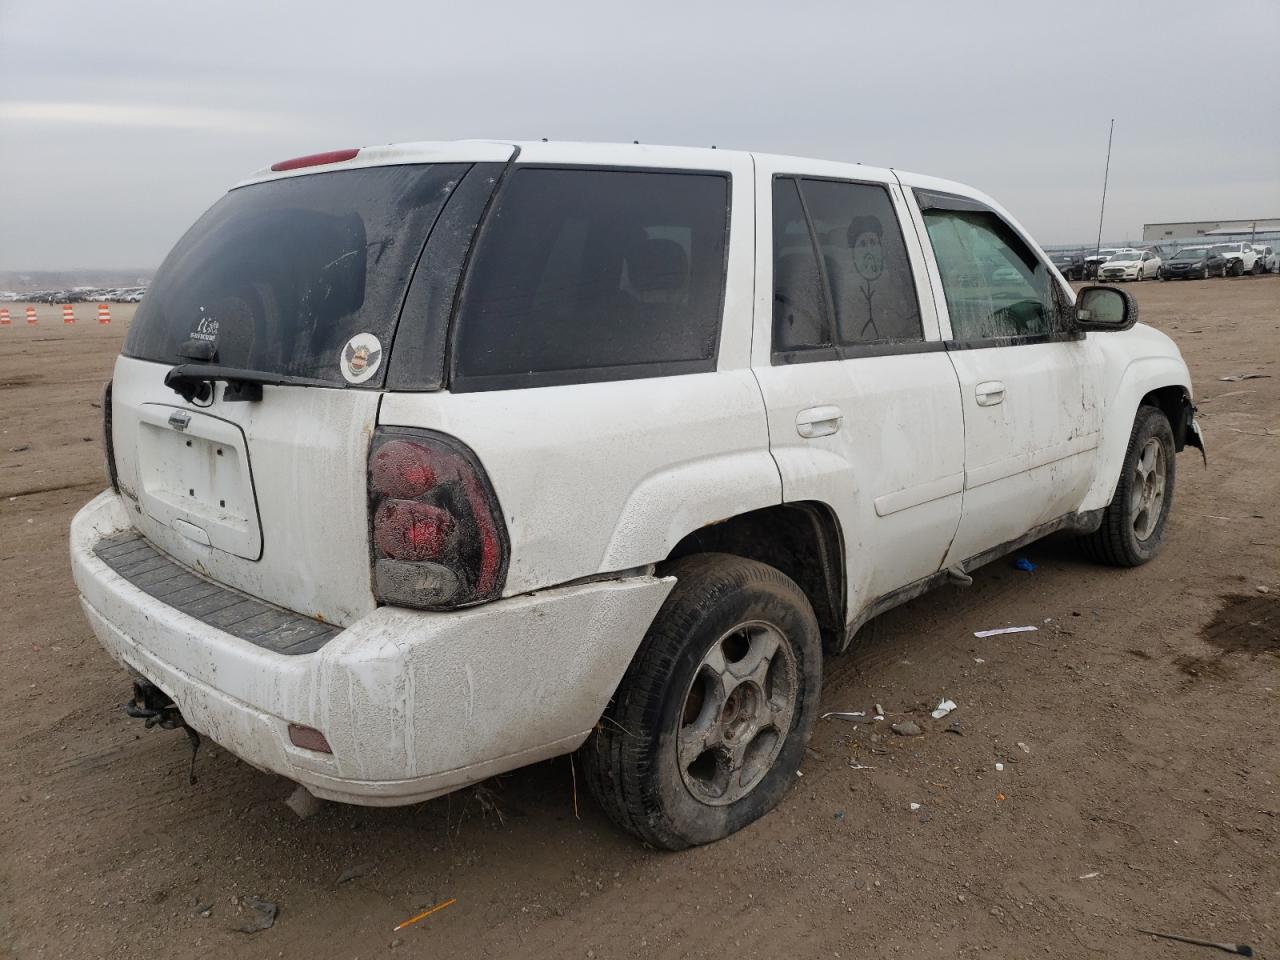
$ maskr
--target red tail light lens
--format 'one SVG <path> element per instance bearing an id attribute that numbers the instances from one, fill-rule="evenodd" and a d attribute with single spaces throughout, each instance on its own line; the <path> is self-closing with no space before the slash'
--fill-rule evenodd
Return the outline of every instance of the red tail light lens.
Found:
<path id="1" fill-rule="evenodd" d="M 381 427 L 372 441 L 369 463 L 370 524 L 375 594 L 380 602 L 426 609 L 448 609 L 488 601 L 500 595 L 505 579 L 508 556 L 506 528 L 493 488 L 474 454 L 457 440 L 431 431 Z"/>

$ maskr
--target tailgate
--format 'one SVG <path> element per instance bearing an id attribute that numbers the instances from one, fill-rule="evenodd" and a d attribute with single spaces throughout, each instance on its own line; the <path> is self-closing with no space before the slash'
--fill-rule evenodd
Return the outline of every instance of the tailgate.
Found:
<path id="1" fill-rule="evenodd" d="M 214 399 L 206 408 L 185 403 L 162 382 L 169 366 L 123 357 L 117 361 L 112 390 L 114 444 L 119 483 L 139 531 L 170 556 L 218 581 L 285 608 L 338 625 L 349 624 L 376 606 L 371 590 L 366 497 L 367 452 L 380 394 L 367 390 L 265 386 L 261 402 L 224 401 L 225 384 L 216 384 Z"/>

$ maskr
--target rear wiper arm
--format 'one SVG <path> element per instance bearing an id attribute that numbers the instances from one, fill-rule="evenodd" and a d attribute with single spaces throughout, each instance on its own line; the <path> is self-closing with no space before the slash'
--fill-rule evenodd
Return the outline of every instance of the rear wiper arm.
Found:
<path id="1" fill-rule="evenodd" d="M 221 381 L 227 384 L 223 399 L 227 401 L 258 401 L 262 399 L 262 385 L 282 386 L 333 387 L 333 383 L 318 379 L 264 372 L 204 363 L 184 363 L 173 367 L 165 376 L 164 384 L 189 402 L 202 402 L 212 397 L 212 382 Z"/>

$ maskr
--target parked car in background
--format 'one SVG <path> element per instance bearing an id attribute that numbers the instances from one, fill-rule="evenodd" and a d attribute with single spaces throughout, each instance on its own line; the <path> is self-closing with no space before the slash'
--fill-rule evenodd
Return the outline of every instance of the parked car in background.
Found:
<path id="1" fill-rule="evenodd" d="M 1258 253 L 1261 264 L 1261 272 L 1266 273 L 1274 272 L 1271 266 L 1272 259 L 1276 249 L 1270 245 L 1256 245 L 1255 249 Z"/>
<path id="2" fill-rule="evenodd" d="M 1120 252 L 1120 248 L 1101 248 L 1094 253 L 1085 257 L 1085 279 L 1095 279 L 1098 274 L 1099 267 L 1113 255 L 1118 252 Z"/>
<path id="3" fill-rule="evenodd" d="M 676 849 L 723 838 L 769 812 L 796 781 L 820 707 L 824 657 L 842 653 L 869 619 L 1055 530 L 1074 533 L 1095 562 L 1134 568 L 1159 554 L 1174 501 L 1176 452 L 1201 444 L 1187 367 L 1172 338 L 1142 323 L 1127 292 L 1097 285 L 1074 294 L 1021 225 L 993 199 L 960 183 L 869 166 L 713 149 L 478 140 L 342 150 L 279 162 L 230 189 L 166 257 L 129 330 L 102 403 L 109 488 L 77 513 L 69 535 L 74 576 L 91 628 L 134 685 L 128 711 L 152 726 L 197 730 L 256 767 L 293 779 L 323 799 L 382 806 L 416 803 L 527 764 L 579 750 L 586 786 L 616 823 L 654 847 Z"/>
<path id="4" fill-rule="evenodd" d="M 1268 272 L 1274 274 L 1280 273 L 1280 248 L 1274 248 L 1268 257 L 1266 263 Z"/>
<path id="5" fill-rule="evenodd" d="M 1228 266 L 1226 258 L 1213 247 L 1201 246 L 1184 248 L 1178 251 L 1168 260 L 1163 263 L 1160 278 L 1165 280 L 1182 279 L 1207 279 L 1211 276 L 1226 277 Z"/>
<path id="6" fill-rule="evenodd" d="M 1157 255 L 1148 251 L 1129 250 L 1118 252 L 1101 265 L 1098 275 L 1098 280 L 1105 281 L 1142 280 L 1159 277 L 1161 261 Z"/>
<path id="7" fill-rule="evenodd" d="M 1257 250 L 1248 242 L 1237 242 L 1233 243 L 1220 244 L 1215 248 L 1228 260 L 1228 275 L 1240 276 L 1247 273 L 1254 274 L 1262 272 L 1262 261 Z"/>
<path id="8" fill-rule="evenodd" d="M 1059 252 L 1051 254 L 1051 259 L 1053 263 L 1064 277 L 1069 280 L 1085 280 L 1085 258 L 1083 252 L 1077 251 L 1075 252 Z"/>

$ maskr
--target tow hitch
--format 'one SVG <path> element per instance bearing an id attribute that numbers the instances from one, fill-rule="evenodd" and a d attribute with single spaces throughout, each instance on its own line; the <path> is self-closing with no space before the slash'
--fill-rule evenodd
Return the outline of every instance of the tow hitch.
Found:
<path id="1" fill-rule="evenodd" d="M 199 733 L 187 724 L 180 711 L 169 696 L 149 681 L 139 679 L 133 683 L 133 698 L 123 706 L 126 713 L 130 717 L 144 720 L 145 727 L 149 729 L 157 726 L 163 729 L 184 729 L 191 746 L 191 760 L 189 783 L 193 785 L 197 782 L 194 770 L 196 757 L 201 741 Z"/>

